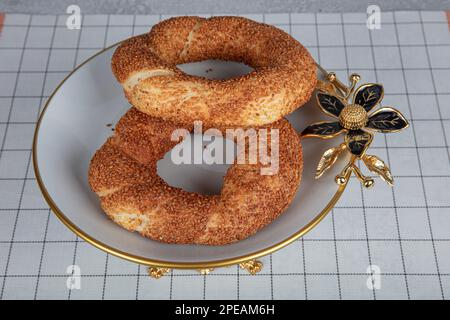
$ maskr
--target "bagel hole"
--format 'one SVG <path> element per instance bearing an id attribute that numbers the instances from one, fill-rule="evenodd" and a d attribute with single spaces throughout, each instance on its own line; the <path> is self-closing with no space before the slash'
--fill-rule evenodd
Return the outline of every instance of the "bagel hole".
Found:
<path id="1" fill-rule="evenodd" d="M 204 60 L 202 61 L 182 64 L 176 65 L 179 69 L 187 74 L 206 78 L 214 80 L 223 80 L 235 78 L 249 73 L 255 70 L 253 68 L 243 63 L 234 61 L 214 60 Z"/>
<path id="2" fill-rule="evenodd" d="M 229 167 L 232 165 L 236 154 L 236 144 L 232 141 L 223 137 L 191 133 L 180 143 L 171 150 L 167 152 L 163 158 L 157 162 L 157 173 L 165 182 L 174 187 L 180 188 L 186 191 L 206 195 L 219 195 L 223 185 L 223 180 Z M 184 163 L 180 163 L 182 157 Z"/>

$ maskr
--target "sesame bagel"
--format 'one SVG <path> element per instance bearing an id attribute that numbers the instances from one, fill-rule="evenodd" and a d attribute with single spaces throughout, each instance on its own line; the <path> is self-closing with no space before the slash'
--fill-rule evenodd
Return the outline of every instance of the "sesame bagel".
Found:
<path id="1" fill-rule="evenodd" d="M 279 143 L 278 171 L 270 175 L 261 175 L 260 168 L 265 166 L 259 161 L 254 164 L 247 163 L 239 164 L 235 161 L 229 168 L 224 178 L 223 187 L 219 195 L 204 195 L 186 191 L 169 185 L 157 174 L 157 162 L 179 142 L 170 140 L 172 132 L 181 127 L 173 123 L 146 115 L 132 107 L 118 122 L 115 132 L 95 154 L 91 161 L 89 169 L 89 183 L 93 191 L 99 196 L 102 208 L 113 221 L 130 231 L 136 231 L 146 237 L 163 242 L 181 244 L 223 245 L 243 239 L 253 234 L 278 217 L 288 206 L 292 200 L 300 183 L 302 168 L 302 150 L 299 137 L 286 119 L 282 119 L 264 128 L 268 131 L 278 129 Z M 181 126 L 190 132 L 193 127 Z M 266 146 L 271 146 L 270 135 Z M 244 148 L 249 149 L 248 142 Z"/>
<path id="2" fill-rule="evenodd" d="M 195 120 L 201 120 L 206 124 L 213 126 L 227 125 L 242 126 L 257 126 L 271 123 L 280 119 L 308 101 L 316 85 L 316 68 L 314 60 L 306 49 L 286 32 L 272 26 L 244 18 L 227 16 L 210 18 L 192 17 L 176 17 L 161 22 L 153 27 L 148 33 L 128 39 L 120 44 L 112 58 L 112 71 L 123 87 L 127 98 L 132 105 L 147 114 L 176 122 L 191 123 Z M 225 80 L 214 80 L 186 74 L 176 67 L 179 64 L 210 59 L 242 62 L 255 69 L 248 74 Z"/>

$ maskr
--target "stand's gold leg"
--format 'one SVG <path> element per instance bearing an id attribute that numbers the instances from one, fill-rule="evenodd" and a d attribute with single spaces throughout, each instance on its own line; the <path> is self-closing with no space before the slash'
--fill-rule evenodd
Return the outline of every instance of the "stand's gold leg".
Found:
<path id="1" fill-rule="evenodd" d="M 247 270 L 250 274 L 254 275 L 262 270 L 263 265 L 262 262 L 261 262 L 257 260 L 250 260 L 239 264 L 239 266 L 243 269 Z"/>
<path id="2" fill-rule="evenodd" d="M 198 269 L 198 273 L 199 272 L 203 275 L 207 275 L 215 269 L 213 268 L 206 268 L 202 269 Z"/>
<path id="3" fill-rule="evenodd" d="M 250 274 L 254 275 L 262 270 L 263 266 L 263 263 L 257 260 L 250 260 L 239 264 L 240 268 L 247 270 Z M 169 272 L 171 272 L 171 268 L 165 268 L 154 266 L 149 266 L 147 269 L 149 276 L 155 279 L 159 279 Z M 207 275 L 212 272 L 215 268 L 204 268 L 202 269 L 197 269 L 198 272 L 203 275 Z"/>
<path id="4" fill-rule="evenodd" d="M 172 270 L 168 268 L 152 267 L 148 267 L 147 271 L 148 271 L 149 276 L 156 279 L 159 279 L 167 273 L 168 273 Z"/>

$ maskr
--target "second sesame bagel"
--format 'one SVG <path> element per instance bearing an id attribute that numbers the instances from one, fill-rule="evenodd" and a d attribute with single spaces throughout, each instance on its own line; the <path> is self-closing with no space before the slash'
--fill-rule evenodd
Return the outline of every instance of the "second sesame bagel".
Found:
<path id="1" fill-rule="evenodd" d="M 168 185 L 158 174 L 157 162 L 179 142 L 173 140 L 172 134 L 181 128 L 186 133 L 179 139 L 184 139 L 194 128 L 188 125 L 180 127 L 175 123 L 152 117 L 132 108 L 119 120 L 115 132 L 95 154 L 91 161 L 89 169 L 89 183 L 92 189 L 100 198 L 102 208 L 111 219 L 129 231 L 136 231 L 144 236 L 161 242 L 183 244 L 223 245 L 247 238 L 277 218 L 289 205 L 293 199 L 300 183 L 303 165 L 302 150 L 300 138 L 285 118 L 274 123 L 254 129 L 257 145 L 252 145 L 249 138 L 245 139 L 242 150 L 246 155 L 243 162 L 239 162 L 239 153 L 225 174 L 223 186 L 219 195 L 203 195 Z M 278 148 L 279 156 L 272 159 L 277 165 L 277 169 L 263 175 L 260 170 L 267 167 L 262 158 L 251 164 L 249 150 L 258 155 L 264 144 L 268 155 L 271 147 Z M 272 132 L 279 132 L 277 143 L 272 144 Z M 261 144 L 261 135 L 267 134 L 266 143 Z M 220 130 L 220 134 L 226 130 Z"/>
<path id="2" fill-rule="evenodd" d="M 112 58 L 112 70 L 117 79 L 122 85 L 129 102 L 141 111 L 149 115 L 178 122 L 191 123 L 195 120 L 202 120 L 207 126 L 256 126 L 271 123 L 283 117 L 308 101 L 316 85 L 316 69 L 314 60 L 309 53 L 299 42 L 283 31 L 272 26 L 244 18 L 226 16 L 206 19 L 198 17 L 178 17 L 163 21 L 153 27 L 150 32 L 124 41 L 116 50 Z M 210 59 L 241 62 L 253 67 L 253 71 L 247 74 L 226 80 L 215 80 L 189 75 L 177 68 L 178 64 L 201 61 Z"/>

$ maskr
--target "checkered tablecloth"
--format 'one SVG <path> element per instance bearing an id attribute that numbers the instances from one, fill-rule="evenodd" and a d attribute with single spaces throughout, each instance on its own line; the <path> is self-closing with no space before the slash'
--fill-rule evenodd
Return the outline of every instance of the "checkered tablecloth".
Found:
<path id="1" fill-rule="evenodd" d="M 174 271 L 159 280 L 149 278 L 145 267 L 128 262 L 107 254 L 76 237 L 51 212 L 40 194 L 31 164 L 31 140 L 39 112 L 54 88 L 78 64 L 104 47 L 135 34 L 146 32 L 151 26 L 167 16 L 84 15 L 81 30 L 68 30 L 65 24 L 67 16 L 51 16 L 7 14 L 0 16 L 0 262 L 0 298 L 56 299 L 102 298 L 228 299 L 305 299 L 376 299 L 392 298 L 409 299 L 450 299 L 450 147 L 450 34 L 446 12 L 410 12 L 381 13 L 381 30 L 368 30 L 365 14 L 254 14 L 247 17 L 275 25 L 285 30 L 306 45 L 317 61 L 326 68 L 337 72 L 343 80 L 351 72 L 360 73 L 363 82 L 381 82 L 386 89 L 383 104 L 398 108 L 410 121 L 411 127 L 402 133 L 386 136 L 378 133 L 372 146 L 372 153 L 378 154 L 389 163 L 395 179 L 395 186 L 391 188 L 378 181 L 373 189 L 365 191 L 354 178 L 336 207 L 317 228 L 284 249 L 262 259 L 264 270 L 253 277 L 236 266 L 218 269 L 206 276 L 193 271 Z M 81 272 L 81 288 L 69 290 L 66 285 L 69 265 L 78 265 Z M 371 265 L 379 274 L 377 285 L 369 288 L 367 268 Z"/>

